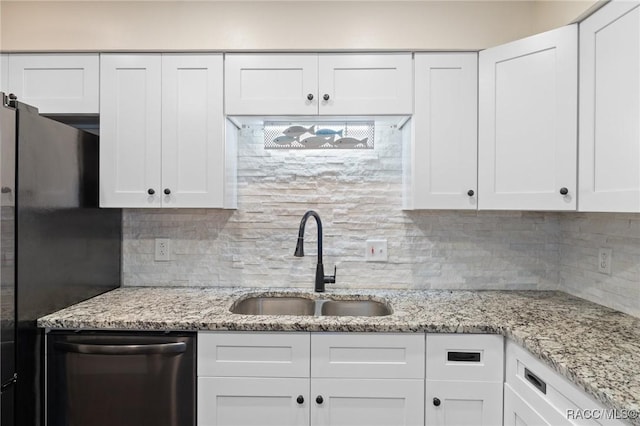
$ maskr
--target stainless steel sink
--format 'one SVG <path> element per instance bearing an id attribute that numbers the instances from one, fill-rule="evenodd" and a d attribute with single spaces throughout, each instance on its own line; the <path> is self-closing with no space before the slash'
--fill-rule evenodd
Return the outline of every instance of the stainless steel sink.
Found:
<path id="1" fill-rule="evenodd" d="M 303 315 L 312 316 L 315 312 L 315 300 L 299 297 L 285 297 L 259 296 L 257 297 L 250 297 L 239 302 L 230 309 L 232 313 L 248 315 Z"/>
<path id="2" fill-rule="evenodd" d="M 326 316 L 383 316 L 392 314 L 390 307 L 385 303 L 374 300 L 327 300 L 322 304 L 321 315 Z"/>
<path id="3" fill-rule="evenodd" d="M 251 296 L 236 303 L 230 309 L 231 313 L 247 315 L 287 315 L 310 316 L 365 316 L 365 317 L 390 315 L 392 311 L 389 305 L 384 302 L 373 300 L 356 300 L 310 299 L 298 296 L 284 296 L 272 295 L 270 296 Z"/>

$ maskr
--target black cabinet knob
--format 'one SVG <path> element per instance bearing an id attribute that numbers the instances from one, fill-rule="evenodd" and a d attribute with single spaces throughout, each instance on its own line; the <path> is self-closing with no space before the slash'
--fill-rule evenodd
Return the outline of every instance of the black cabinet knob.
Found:
<path id="1" fill-rule="evenodd" d="M 169 188 L 165 188 L 164 190 L 164 194 L 169 195 L 171 194 L 171 192 Z"/>
<path id="2" fill-rule="evenodd" d="M 318 404 L 322 404 L 323 402 L 324 401 L 322 396 L 320 395 L 319 394 L 316 398 L 316 403 Z"/>
<path id="3" fill-rule="evenodd" d="M 155 190 L 151 188 L 149 188 L 147 192 L 149 195 L 153 195 L 155 194 Z"/>
<path id="4" fill-rule="evenodd" d="M 331 98 L 330 97 L 329 94 L 324 94 L 323 97 L 324 100 L 327 101 Z"/>
<path id="5" fill-rule="evenodd" d="M 433 397 L 433 405 L 436 406 L 440 406 L 441 404 L 441 400 L 439 398 L 435 397 L 434 399 Z"/>
<path id="6" fill-rule="evenodd" d="M 569 191 L 568 190 L 566 187 L 562 187 L 559 192 L 560 192 L 561 195 L 567 195 Z"/>
<path id="7" fill-rule="evenodd" d="M 299 395 L 296 400 L 298 404 L 303 404 L 304 402 L 304 397 L 301 395 Z"/>
<path id="8" fill-rule="evenodd" d="M 310 93 L 307 95 L 307 99 L 310 101 L 312 101 L 314 99 L 314 95 Z"/>
<path id="9" fill-rule="evenodd" d="M 469 190 L 467 193 L 468 196 L 470 197 L 474 196 L 475 192 L 473 190 Z"/>

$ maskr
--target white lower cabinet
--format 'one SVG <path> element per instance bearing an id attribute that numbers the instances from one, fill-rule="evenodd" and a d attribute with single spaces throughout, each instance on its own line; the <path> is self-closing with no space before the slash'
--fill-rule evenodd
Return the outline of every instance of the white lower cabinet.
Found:
<path id="1" fill-rule="evenodd" d="M 459 426 L 502 425 L 502 383 L 440 381 L 426 381 L 426 398 L 425 413 L 427 425 Z"/>
<path id="2" fill-rule="evenodd" d="M 414 379 L 323 379 L 313 378 L 311 382 L 311 426 L 416 426 L 424 424 L 423 408 L 424 380 Z"/>
<path id="3" fill-rule="evenodd" d="M 502 400 L 504 345 L 503 337 L 498 335 L 458 334 L 426 334 L 426 388 L 425 415 L 426 425 L 459 426 L 502 425 Z"/>
<path id="4" fill-rule="evenodd" d="M 311 426 L 416 426 L 424 424 L 424 372 L 425 340 L 423 334 L 374 333 L 320 333 L 311 335 Z"/>
<path id="5" fill-rule="evenodd" d="M 611 417 L 616 411 L 607 409 L 563 377 L 553 371 L 520 346 L 498 335 L 426 333 L 385 333 L 230 332 L 199 332 L 198 337 L 197 417 L 199 426 L 451 426 L 623 425 L 622 421 Z"/>
<path id="6" fill-rule="evenodd" d="M 551 426 L 553 424 L 548 422 L 539 414 L 526 402 L 506 383 L 504 386 L 504 426 L 524 426 L 547 425 Z"/>
<path id="7" fill-rule="evenodd" d="M 524 349 L 509 339 L 506 344 L 504 422 L 504 426 L 537 425 L 623 425 L 622 421 L 613 417 L 614 411 L 606 408 L 563 377 L 549 368 Z"/>
<path id="8" fill-rule="evenodd" d="M 198 377 L 198 424 L 202 426 L 224 425 L 263 426 L 296 426 L 309 424 L 309 378 L 218 377 Z"/>
<path id="9" fill-rule="evenodd" d="M 200 332 L 198 338 L 198 426 L 261 426 L 278 425 L 321 426 L 419 426 L 424 425 L 424 334 L 362 333 L 286 333 Z M 309 356 L 309 351 L 325 356 Z M 391 377 L 397 372 L 398 378 Z"/>

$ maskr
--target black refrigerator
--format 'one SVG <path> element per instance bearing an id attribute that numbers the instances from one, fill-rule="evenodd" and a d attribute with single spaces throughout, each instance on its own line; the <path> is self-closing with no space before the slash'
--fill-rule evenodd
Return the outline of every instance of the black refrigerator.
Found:
<path id="1" fill-rule="evenodd" d="M 98 136 L 77 129 L 40 115 L 37 109 L 9 98 L 0 92 L 0 237 L 0 315 L 1 319 L 0 336 L 1 345 L 0 358 L 1 381 L 0 426 L 44 426 L 44 331 L 36 327 L 37 318 L 120 286 L 121 250 L 121 209 L 98 209 Z"/>

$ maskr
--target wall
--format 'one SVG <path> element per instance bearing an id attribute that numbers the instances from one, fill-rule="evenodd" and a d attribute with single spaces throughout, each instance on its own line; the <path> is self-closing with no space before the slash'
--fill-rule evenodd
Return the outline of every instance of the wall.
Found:
<path id="1" fill-rule="evenodd" d="M 542 32 L 552 28 L 556 28 L 566 24 L 579 21 L 603 5 L 605 1 L 573 1 L 537 0 L 533 6 L 532 25 L 534 33 Z"/>
<path id="2" fill-rule="evenodd" d="M 469 212 L 451 211 L 405 212 L 401 211 L 401 140 L 399 131 L 386 127 L 377 129 L 375 150 L 308 151 L 264 150 L 261 129 L 244 129 L 239 142 L 238 211 L 202 210 L 124 210 L 123 285 L 267 286 L 272 287 L 291 286 L 312 287 L 316 262 L 315 223 L 312 218 L 307 225 L 304 258 L 293 258 L 300 218 L 307 209 L 314 209 L 321 215 L 324 227 L 324 262 L 327 274 L 337 264 L 337 287 L 386 288 L 507 288 L 528 289 L 557 288 L 558 279 L 558 219 L 554 215 L 526 212 Z M 367 263 L 363 261 L 366 238 L 387 238 L 389 263 Z M 174 260 L 166 263 L 153 261 L 154 237 L 171 237 Z"/>
<path id="3" fill-rule="evenodd" d="M 631 314 L 640 318 L 640 214 L 616 214 L 574 213 L 560 215 L 560 288 L 564 291 L 595 302 L 600 303 Z M 612 275 L 607 275 L 597 272 L 597 256 L 599 247 L 612 248 Z"/>
<path id="4" fill-rule="evenodd" d="M 153 50 L 361 50 L 371 49 L 422 50 L 454 49 L 475 50 L 496 45 L 565 24 L 590 7 L 596 0 L 571 1 L 571 7 L 543 7 L 536 1 L 439 1 L 433 0 L 411 1 L 330 1 L 324 0 L 290 1 L 41 1 L 2 0 L 1 49 L 5 51 L 104 51 Z M 558 9 L 556 14 L 546 12 Z"/>

